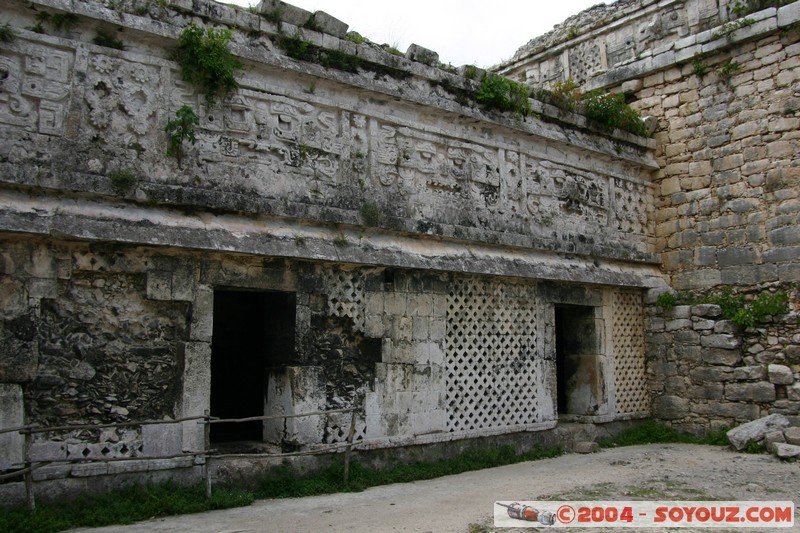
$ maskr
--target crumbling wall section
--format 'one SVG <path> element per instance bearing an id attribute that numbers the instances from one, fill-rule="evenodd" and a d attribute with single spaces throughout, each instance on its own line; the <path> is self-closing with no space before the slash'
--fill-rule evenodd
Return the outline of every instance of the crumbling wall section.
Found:
<path id="1" fill-rule="evenodd" d="M 649 310 L 649 328 L 652 333 L 648 339 L 650 387 L 654 396 L 653 415 L 693 433 L 700 434 L 727 428 L 771 414 L 783 414 L 794 420 L 800 419 L 800 342 L 795 317 L 775 317 L 765 324 L 743 330 L 724 317 L 718 304 L 680 305 L 668 311 L 656 307 Z"/>

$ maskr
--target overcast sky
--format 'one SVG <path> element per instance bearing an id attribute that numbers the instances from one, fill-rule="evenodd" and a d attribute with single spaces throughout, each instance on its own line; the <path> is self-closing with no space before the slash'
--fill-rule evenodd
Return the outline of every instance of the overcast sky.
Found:
<path id="1" fill-rule="evenodd" d="M 487 67 L 511 58 L 516 50 L 531 39 L 548 31 L 568 17 L 596 4 L 611 3 L 611 0 L 396 0 L 391 2 L 370 0 L 292 0 L 287 3 L 312 11 L 321 10 L 349 24 L 351 31 L 356 31 L 376 43 L 389 43 L 404 52 L 410 44 L 415 43 L 438 52 L 442 62 L 457 66 L 468 64 Z M 259 0 L 224 0 L 241 6 L 257 5 Z"/>

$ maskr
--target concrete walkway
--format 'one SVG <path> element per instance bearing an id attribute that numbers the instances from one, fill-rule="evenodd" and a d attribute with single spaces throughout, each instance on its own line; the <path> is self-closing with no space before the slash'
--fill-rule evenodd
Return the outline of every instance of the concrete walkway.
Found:
<path id="1" fill-rule="evenodd" d="M 635 493 L 640 489 L 652 491 L 657 486 L 670 487 L 669 500 L 692 500 L 718 498 L 736 500 L 793 500 L 799 506 L 800 463 L 783 463 L 769 456 L 741 454 L 717 447 L 671 444 L 638 446 L 606 450 L 590 455 L 572 455 L 449 476 L 432 480 L 378 487 L 362 492 L 293 499 L 259 501 L 249 507 L 153 520 L 129 526 L 118 526 L 79 531 L 98 533 L 164 533 L 171 532 L 214 533 L 295 533 L 339 532 L 358 533 L 404 532 L 468 533 L 472 523 L 472 531 L 492 530 L 493 502 L 497 500 L 565 500 L 564 496 L 584 487 L 587 500 L 662 499 L 645 492 Z"/>

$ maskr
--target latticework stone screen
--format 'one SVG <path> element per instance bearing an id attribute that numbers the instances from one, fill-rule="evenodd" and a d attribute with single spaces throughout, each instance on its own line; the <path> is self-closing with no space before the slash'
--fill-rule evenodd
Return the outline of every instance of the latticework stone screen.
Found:
<path id="1" fill-rule="evenodd" d="M 449 419 L 448 430 L 452 432 L 473 431 L 530 424 L 543 421 L 544 415 L 539 408 L 545 377 L 545 366 L 537 341 L 536 286 L 468 278 L 453 281 L 448 296 L 447 328 L 445 344 L 446 364 L 446 400 Z"/>
<path id="2" fill-rule="evenodd" d="M 616 292 L 613 298 L 613 333 L 615 380 L 617 413 L 630 413 L 643 412 L 649 410 L 649 397 L 647 393 L 645 368 L 644 317 L 644 312 L 641 292 Z"/>

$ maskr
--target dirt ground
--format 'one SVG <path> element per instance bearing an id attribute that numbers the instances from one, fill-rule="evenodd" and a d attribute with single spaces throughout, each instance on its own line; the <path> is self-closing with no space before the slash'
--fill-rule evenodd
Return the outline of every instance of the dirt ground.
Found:
<path id="1" fill-rule="evenodd" d="M 398 532 L 467 533 L 533 531 L 537 529 L 498 529 L 493 527 L 493 502 L 506 500 L 751 500 L 792 501 L 800 508 L 800 462 L 783 462 L 771 456 L 738 453 L 719 447 L 678 444 L 658 444 L 611 449 L 588 455 L 571 454 L 555 458 L 472 472 L 425 481 L 372 488 L 364 492 L 293 499 L 259 501 L 249 507 L 153 520 L 133 525 L 84 530 L 96 533 L 307 533 L 328 532 L 367 533 Z M 738 528 L 695 529 L 673 529 L 673 531 L 746 531 Z M 583 529 L 571 528 L 558 531 L 615 531 L 611 528 Z M 800 519 L 795 527 L 777 531 L 800 531 Z M 652 533 L 657 529 L 641 529 Z"/>

